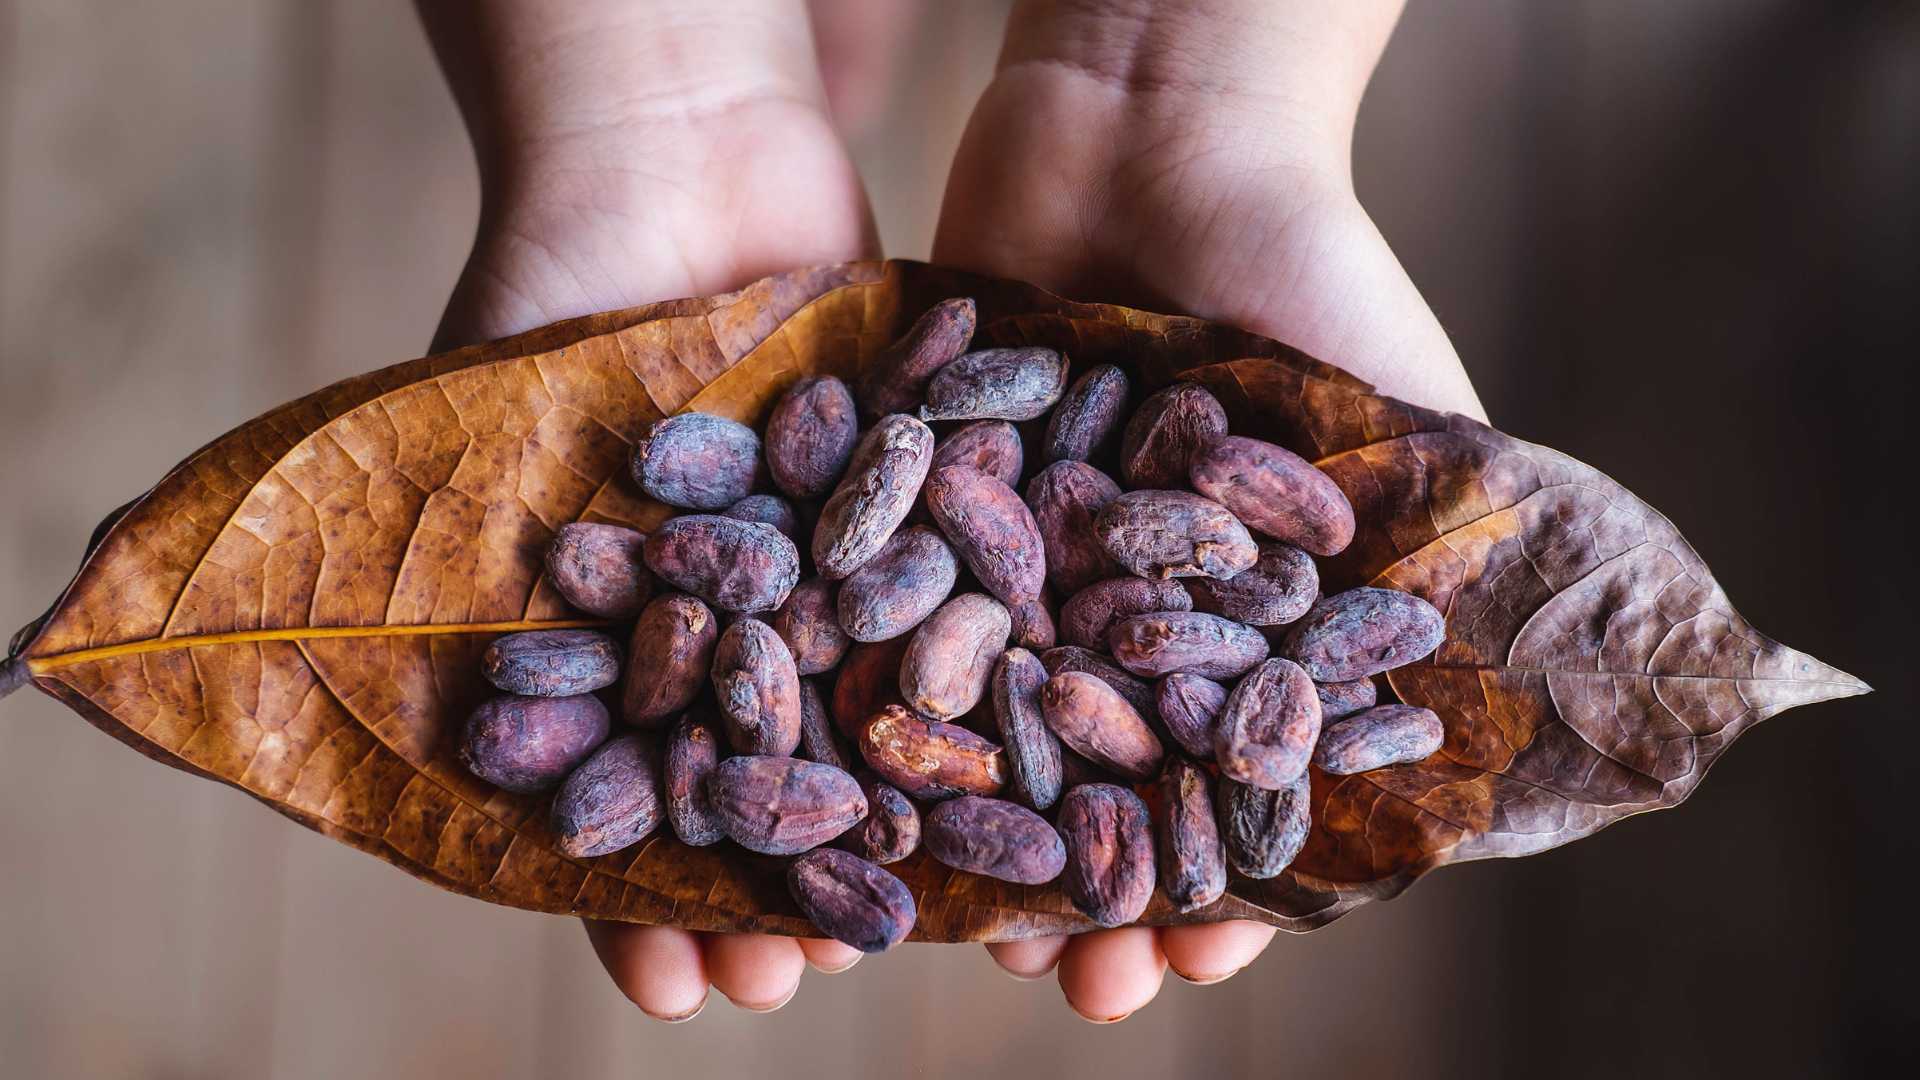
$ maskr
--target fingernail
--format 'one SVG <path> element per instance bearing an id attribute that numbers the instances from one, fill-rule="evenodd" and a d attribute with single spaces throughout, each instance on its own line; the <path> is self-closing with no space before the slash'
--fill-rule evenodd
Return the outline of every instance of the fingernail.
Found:
<path id="1" fill-rule="evenodd" d="M 1211 985 L 1227 980 L 1240 972 L 1244 967 L 1234 969 L 1222 974 L 1206 976 L 1191 976 L 1172 968 L 1173 972 L 1184 981 L 1194 985 Z"/>
<path id="2" fill-rule="evenodd" d="M 1102 1019 L 1090 1017 L 1084 1017 L 1088 1022 L 1098 1025 L 1105 1025 L 1117 1023 L 1126 1019 L 1134 1013 L 1131 1009 L 1130 1011 L 1114 1016 Z"/>
<path id="3" fill-rule="evenodd" d="M 1050 969 L 1029 974 L 1002 967 L 1001 970 L 1008 976 L 1020 982 L 1028 982 L 1039 981 L 1048 975 Z"/>
<path id="4" fill-rule="evenodd" d="M 850 969 L 858 963 L 863 958 L 857 955 L 854 959 L 841 966 L 830 968 L 821 967 L 815 969 L 822 973 L 830 975 L 842 973 Z"/>
<path id="5" fill-rule="evenodd" d="M 700 1003 L 690 1011 L 676 1015 L 661 1015 L 647 1011 L 649 1016 L 657 1021 L 668 1024 L 679 1024 L 692 1020 L 702 1012 L 708 1003 L 708 999 L 703 997 Z"/>
<path id="6" fill-rule="evenodd" d="M 757 1005 L 745 1003 L 729 998 L 729 1001 L 737 1007 L 746 1011 L 757 1013 L 768 1013 L 778 1010 L 790 1002 L 799 989 L 797 983 L 779 1000 L 770 1004 Z"/>

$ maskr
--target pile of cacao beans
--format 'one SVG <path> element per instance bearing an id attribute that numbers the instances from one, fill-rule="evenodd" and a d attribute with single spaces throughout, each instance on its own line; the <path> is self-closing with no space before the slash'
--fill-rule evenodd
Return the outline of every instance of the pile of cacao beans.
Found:
<path id="1" fill-rule="evenodd" d="M 1039 346 L 972 350 L 974 303 L 957 298 L 933 306 L 851 386 L 833 377 L 801 378 L 777 402 L 762 434 L 722 416 L 686 412 L 655 423 L 632 452 L 632 479 L 650 498 L 683 511 L 646 535 L 612 523 L 563 526 L 546 556 L 547 580 L 572 606 L 620 631 L 546 630 L 502 636 L 484 654 L 484 675 L 502 692 L 470 716 L 460 755 L 474 775 L 512 793 L 555 789 L 549 825 L 562 852 L 581 859 L 622 850 L 664 826 L 688 846 L 730 841 L 761 855 L 787 856 L 791 896 L 822 933 L 872 952 L 904 939 L 917 918 L 911 891 L 884 868 L 921 847 L 950 868 L 1032 886 L 1059 880 L 1071 901 L 1099 926 L 1139 919 L 1157 885 L 1181 912 L 1220 900 L 1231 871 L 1256 879 L 1279 875 L 1301 850 L 1310 828 L 1310 774 L 1346 775 L 1419 760 L 1439 750 L 1444 731 L 1433 711 L 1379 701 L 1374 676 L 1432 653 L 1445 636 L 1441 612 L 1408 593 L 1364 586 L 1323 596 L 1315 558 L 1336 555 L 1353 539 L 1354 513 L 1342 491 L 1311 463 L 1275 444 L 1231 433 L 1223 406 L 1199 384 L 1174 383 L 1129 408 L 1135 389 L 1112 364 L 1073 374 L 1064 355 Z M 616 685 L 620 734 L 601 695 Z"/>

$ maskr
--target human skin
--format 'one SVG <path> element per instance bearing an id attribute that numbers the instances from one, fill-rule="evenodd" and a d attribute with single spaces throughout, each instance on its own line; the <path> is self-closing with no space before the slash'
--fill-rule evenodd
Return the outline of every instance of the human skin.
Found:
<path id="1" fill-rule="evenodd" d="M 1242 326 L 1331 359 L 1399 397 L 1479 416 L 1482 410 L 1445 334 L 1354 197 L 1348 163 L 1354 112 L 1400 8 L 1400 0 L 1114 0 L 1092 3 L 1017 3 L 995 77 L 979 101 L 953 167 L 932 254 L 936 262 L 1031 281 L 1065 295 L 1185 312 Z M 495 338 L 564 318 L 675 297 L 719 293 L 784 268 L 878 255 L 871 213 L 834 119 L 872 115 L 889 51 L 917 5 L 901 0 L 882 19 L 856 24 L 875 5 L 818 0 L 811 15 L 802 0 L 548 0 L 418 0 L 475 145 L 483 189 L 476 243 L 435 336 L 435 349 Z M 860 955 L 839 943 L 590 921 L 587 935 L 616 985 L 650 1017 L 686 1020 L 704 1007 L 710 985 L 742 1008 L 766 1012 L 791 1000 L 805 967 L 842 971 Z M 1218 982 L 1250 964 L 1274 936 L 1271 927 L 1234 922 L 1178 928 L 1129 928 L 987 946 L 1002 968 L 1022 979 L 1056 974 L 1071 1007 L 1096 1023 L 1120 1019 L 1152 1000 L 1167 969 L 1192 982 Z"/>

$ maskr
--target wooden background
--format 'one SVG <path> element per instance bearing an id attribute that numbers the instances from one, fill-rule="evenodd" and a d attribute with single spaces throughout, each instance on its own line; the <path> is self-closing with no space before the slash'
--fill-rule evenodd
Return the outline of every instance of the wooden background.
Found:
<path id="1" fill-rule="evenodd" d="M 1913 861 L 1905 772 L 1916 751 L 1910 529 L 1896 523 L 1913 486 L 1907 398 L 1893 387 L 1920 356 L 1920 6 L 1895 2 L 1414 0 L 1363 111 L 1356 168 L 1362 195 L 1453 333 L 1499 424 L 1597 463 L 1677 520 L 1757 625 L 1879 685 L 1879 696 L 1796 712 L 1753 733 L 1681 812 L 1635 819 L 1575 847 L 1528 860 L 1453 869 L 1315 935 L 1280 940 L 1262 963 L 1219 988 L 1170 983 L 1152 1008 L 1110 1029 L 1079 1024 L 1050 985 L 1011 983 L 975 948 L 913 946 L 807 984 L 790 1007 L 761 1018 L 716 1002 L 693 1024 L 649 1024 L 607 984 L 574 923 L 452 898 L 277 817 L 235 792 L 151 765 L 35 694 L 0 705 L 0 1077 L 168 1077 L 836 1075 L 1802 1075 L 1883 1066 L 1903 1051 L 1919 1016 L 1904 974 L 1912 920 L 1886 872 Z M 217 431 L 329 380 L 420 353 L 470 240 L 478 196 L 462 131 L 408 8 L 395 2 L 0 0 L 0 610 L 9 631 L 52 599 L 97 518 Z M 918 29 L 889 113 L 856 141 L 891 254 L 924 256 L 948 155 L 998 45 L 999 3 L 951 3 Z"/>

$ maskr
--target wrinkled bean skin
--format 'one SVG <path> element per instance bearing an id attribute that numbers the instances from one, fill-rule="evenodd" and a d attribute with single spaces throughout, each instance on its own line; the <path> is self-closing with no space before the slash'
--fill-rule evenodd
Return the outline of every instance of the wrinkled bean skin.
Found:
<path id="1" fill-rule="evenodd" d="M 789 650 L 772 627 L 755 619 L 740 619 L 727 628 L 717 643 L 711 671 L 723 729 L 736 753 L 778 756 L 790 756 L 799 745 L 801 724 L 800 681 Z"/>
<path id="2" fill-rule="evenodd" d="M 915 631 L 900 664 L 899 682 L 903 700 L 916 711 L 935 720 L 952 721 L 972 710 L 981 701 L 989 685 L 994 663 L 1007 644 L 1012 622 L 1005 606 L 985 594 L 967 593 L 947 601 Z"/>
<path id="3" fill-rule="evenodd" d="M 1096 677 L 1120 694 L 1134 710 L 1151 723 L 1157 721 L 1157 695 L 1152 685 L 1130 674 L 1105 656 L 1087 649 L 1071 646 L 1061 646 L 1043 653 L 1040 659 L 1051 676 L 1066 672 L 1081 672 Z"/>
<path id="4" fill-rule="evenodd" d="M 884 952 L 906 938 L 918 917 L 911 892 L 902 881 L 870 862 L 848 852 L 831 849 L 818 849 L 799 856 L 787 868 L 787 882 L 791 897 L 817 928 L 829 937 L 869 954 Z"/>
<path id="5" fill-rule="evenodd" d="M 830 671 L 840 663 L 852 643 L 839 623 L 834 583 L 814 577 L 798 584 L 768 621 L 790 649 L 798 674 L 805 676 Z"/>
<path id="6" fill-rule="evenodd" d="M 922 719 L 901 705 L 888 705 L 870 718 L 861 731 L 859 747 L 864 762 L 879 776 L 914 798 L 941 799 L 961 795 L 998 795 L 1004 787 L 1006 770 L 1003 749 L 959 725 Z"/>
<path id="7" fill-rule="evenodd" d="M 1321 727 L 1318 697 L 1305 671 L 1291 661 L 1277 658 L 1265 661 L 1242 679 L 1228 696 L 1215 729 L 1215 757 L 1223 774 L 1251 786 L 1273 791 L 1285 788 L 1305 772 Z"/>
<path id="8" fill-rule="evenodd" d="M 1029 482 L 1025 497 L 1043 541 L 1048 580 L 1060 595 L 1073 596 L 1099 580 L 1120 575 L 1122 568 L 1101 542 L 1094 526 L 1098 513 L 1121 494 L 1119 487 L 1102 472 L 1082 462 L 1073 461 L 1050 464 Z"/>
<path id="9" fill-rule="evenodd" d="M 925 424 L 907 415 L 895 414 L 883 418 L 860 442 L 843 479 L 822 509 L 812 540 L 812 553 L 817 570 L 824 576 L 837 581 L 852 574 L 880 551 L 911 511 L 931 463 L 935 436 Z"/>
<path id="10" fill-rule="evenodd" d="M 620 676 L 620 646 L 611 637 L 590 629 L 528 631 L 502 636 L 491 643 L 482 656 L 482 674 L 495 687 L 512 694 L 545 697 L 563 697 L 587 693 L 613 684 Z"/>
<path id="11" fill-rule="evenodd" d="M 768 855 L 792 855 L 815 848 L 846 831 L 866 816 L 868 807 L 859 783 L 848 773 L 827 765 L 780 756 L 742 756 L 725 759 L 713 771 L 707 784 L 709 800 L 727 836 L 749 850 Z"/>
<path id="12" fill-rule="evenodd" d="M 1068 897 L 1080 911 L 1102 927 L 1117 927 L 1136 921 L 1145 910 L 1155 886 L 1155 861 L 1148 812 L 1142 800 L 1129 789 L 1111 784 L 1083 784 L 1068 791 L 1061 801 L 1057 824 L 1066 846 L 1068 859 L 1062 881 Z"/>
<path id="13" fill-rule="evenodd" d="M 1067 746 L 1097 765 L 1135 783 L 1151 779 L 1164 760 L 1164 748 L 1142 716 L 1121 695 L 1095 676 L 1080 672 L 1064 672 L 1049 679 L 1040 692 L 1043 715 L 1048 728 Z"/>
<path id="14" fill-rule="evenodd" d="M 936 524 L 983 587 L 1007 604 L 1019 606 L 1038 597 L 1046 581 L 1046 558 L 1040 531 L 1031 512 L 1011 488 L 985 473 L 965 466 L 951 466 L 937 470 L 927 478 L 925 489 L 928 509 Z"/>
<path id="15" fill-rule="evenodd" d="M 1195 490 L 1229 508 L 1247 527 L 1320 556 L 1336 555 L 1351 542 L 1356 526 L 1351 504 L 1333 479 L 1300 456 L 1267 441 L 1230 435 L 1217 440 L 1193 455 L 1188 476 Z"/>
<path id="16" fill-rule="evenodd" d="M 1049 419 L 1042 447 L 1042 460 L 1048 463 L 1063 461 L 1086 461 L 1109 443 L 1116 431 L 1125 408 L 1129 388 L 1128 379 L 1119 367 L 1109 364 L 1090 369 L 1070 387 Z"/>
<path id="17" fill-rule="evenodd" d="M 549 821 L 560 851 L 571 858 L 588 858 L 621 850 L 645 838 L 661 823 L 665 808 L 658 776 L 656 754 L 647 737 L 631 733 L 608 741 L 568 776 L 555 796 Z"/>
<path id="18" fill-rule="evenodd" d="M 971 796 L 964 796 L 937 804 L 926 816 L 924 839 L 929 852 L 940 862 L 952 868 L 1019 884 L 1040 885 L 1057 878 L 1065 867 L 1066 848 L 1054 828 L 1032 810 L 1009 801 Z"/>
<path id="19" fill-rule="evenodd" d="M 613 619 L 631 619 L 641 610 L 651 593 L 652 579 L 643 562 L 644 534 L 635 530 L 611 524 L 577 522 L 561 526 L 545 556 L 545 568 L 548 580 L 570 605 L 586 614 Z"/>
<path id="20" fill-rule="evenodd" d="M 899 669 L 910 639 L 905 636 L 874 643 L 858 643 L 852 647 L 836 676 L 831 709 L 836 730 L 845 738 L 857 740 L 867 720 L 887 704 L 904 704 L 899 694 Z"/>
<path id="21" fill-rule="evenodd" d="M 842 582 L 838 602 L 839 626 L 856 642 L 881 641 L 907 633 L 929 616 L 951 593 L 959 574 L 959 558 L 940 533 L 921 525 L 898 531 L 877 554 Z"/>
<path id="22" fill-rule="evenodd" d="M 927 403 L 918 411 L 921 420 L 998 419 L 1023 422 L 1041 416 L 1059 400 L 1064 390 L 1068 364 L 1066 358 L 1052 349 L 1031 346 L 985 349 L 967 353 L 941 368 L 927 384 Z"/>
<path id="23" fill-rule="evenodd" d="M 755 486 L 760 470 L 760 441 L 751 428 L 732 420 L 696 411 L 668 417 L 654 423 L 633 448 L 630 465 L 634 479 L 646 494 L 669 506 L 704 511 L 718 511 L 749 495 Z"/>
<path id="24" fill-rule="evenodd" d="M 505 791 L 522 794 L 547 790 L 557 785 L 607 737 L 611 721 L 605 705 L 591 693 L 568 697 L 536 697 L 505 695 L 485 701 L 467 719 L 458 758 L 473 775 Z"/>
<path id="25" fill-rule="evenodd" d="M 1228 421 L 1223 407 L 1207 390 L 1193 383 L 1178 383 L 1146 398 L 1125 427 L 1121 453 L 1122 474 L 1130 487 L 1140 489 L 1163 489 L 1184 486 L 1188 481 L 1188 465 L 1195 451 L 1228 434 Z"/>
<path id="26" fill-rule="evenodd" d="M 856 765 L 848 749 L 843 746 L 835 730 L 824 700 L 814 679 L 803 677 L 800 681 L 800 734 L 798 755 L 805 759 L 851 772 Z"/>
<path id="27" fill-rule="evenodd" d="M 1007 764 L 1006 798 L 1040 811 L 1047 810 L 1057 801 L 1063 786 L 1061 744 L 1045 723 L 1039 692 L 1049 678 L 1041 661 L 1025 648 L 1010 648 L 1000 656 L 993 673 L 992 693 L 996 721 Z"/>
<path id="28" fill-rule="evenodd" d="M 668 821 L 681 842 L 695 847 L 713 844 L 724 838 L 725 833 L 709 802 L 706 787 L 707 779 L 720 760 L 720 732 L 708 719 L 690 712 L 677 722 L 668 735 L 663 764 L 663 787 Z"/>
<path id="29" fill-rule="evenodd" d="M 783 394 L 768 418 L 764 450 L 772 480 L 779 489 L 794 499 L 812 499 L 827 496 L 845 471 L 858 437 L 858 419 L 852 393 L 844 382 L 830 375 L 801 378 Z"/>
<path id="30" fill-rule="evenodd" d="M 1017 429 L 1009 422 L 1002 420 L 982 420 L 961 427 L 939 441 L 935 447 L 930 472 L 951 465 L 966 465 L 996 478 L 1010 487 L 1018 483 L 1024 467 L 1024 449 Z"/>
<path id="31" fill-rule="evenodd" d="M 1259 544 L 1259 558 L 1252 567 L 1226 580 L 1204 577 L 1182 578 L 1182 584 L 1190 595 L 1193 609 L 1218 615 L 1252 626 L 1273 626 L 1291 623 L 1304 615 L 1319 596 L 1318 570 L 1310 554 L 1285 543 L 1270 542 Z"/>
<path id="32" fill-rule="evenodd" d="M 923 831 L 920 812 L 901 790 L 876 778 L 863 779 L 863 792 L 869 804 L 868 814 L 860 824 L 840 836 L 835 844 L 877 864 L 887 864 L 904 859 L 918 849 Z"/>
<path id="33" fill-rule="evenodd" d="M 1095 523 L 1096 533 L 1107 552 L 1125 569 L 1142 577 L 1162 579 L 1203 575 L 1227 579 L 1253 566 L 1259 555 L 1258 547 L 1244 526 L 1224 506 L 1184 491 L 1146 490 L 1123 493 L 1100 511 Z"/>
<path id="34" fill-rule="evenodd" d="M 1218 805 L 1220 834 L 1229 863 L 1239 873 L 1252 879 L 1269 879 L 1282 873 L 1304 848 L 1311 826 L 1311 777 L 1305 773 L 1282 790 L 1266 790 L 1245 785 L 1223 775 L 1218 782 L 1216 794 Z"/>
<path id="35" fill-rule="evenodd" d="M 780 496 L 768 494 L 748 495 L 721 511 L 721 516 L 741 521 L 762 523 L 773 527 L 790 540 L 796 540 L 799 534 L 799 517 L 793 505 Z"/>
<path id="36" fill-rule="evenodd" d="M 1444 617 L 1429 602 L 1406 592 L 1365 586 L 1326 597 L 1290 629 L 1280 653 L 1302 666 L 1311 677 L 1325 683 L 1367 678 L 1431 655 L 1445 637 Z"/>
<path id="37" fill-rule="evenodd" d="M 1109 633 L 1115 625 L 1131 617 L 1158 612 L 1182 612 L 1190 610 L 1191 596 L 1177 581 L 1158 581 L 1128 576 L 1098 581 L 1073 595 L 1062 608 L 1060 626 L 1061 638 L 1067 644 L 1097 651 L 1107 650 Z"/>
<path id="38" fill-rule="evenodd" d="M 772 526 L 713 515 L 682 515 L 668 520 L 646 538 L 645 553 L 646 564 L 656 577 L 725 611 L 749 613 L 772 611 L 782 604 L 799 579 L 799 553 L 794 543 Z"/>
<path id="39" fill-rule="evenodd" d="M 1203 676 L 1184 673 L 1175 673 L 1162 678 L 1157 687 L 1157 703 L 1161 722 L 1176 742 L 1189 754 L 1201 760 L 1214 760 L 1214 731 L 1228 695 L 1227 687 Z"/>
<path id="40" fill-rule="evenodd" d="M 1364 678 L 1340 682 L 1316 683 L 1315 688 L 1321 707 L 1323 726 L 1374 706 L 1379 698 L 1377 688 L 1371 679 Z"/>
<path id="41" fill-rule="evenodd" d="M 1332 775 L 1351 775 L 1389 766 L 1420 761 L 1437 751 L 1444 741 L 1444 727 L 1436 713 L 1428 709 L 1400 704 L 1387 704 L 1363 711 L 1328 725 L 1322 733 L 1313 756 L 1314 765 Z"/>
<path id="42" fill-rule="evenodd" d="M 1215 902 L 1224 894 L 1227 878 L 1225 854 L 1219 834 L 1207 773 L 1199 766 L 1182 758 L 1171 761 L 1158 782 L 1158 798 L 1152 807 L 1160 885 L 1180 912 L 1191 912 Z"/>
<path id="43" fill-rule="evenodd" d="M 624 681 L 622 716 L 627 724 L 645 728 L 655 727 L 693 702 L 708 676 L 720 631 L 717 620 L 705 604 L 690 596 L 667 593 L 654 599 L 643 610 L 632 632 L 627 669 L 630 676 Z"/>
<path id="44" fill-rule="evenodd" d="M 918 318 L 908 332 L 876 357 L 856 383 L 856 392 L 864 419 L 873 420 L 892 414 L 911 412 L 922 402 L 928 382 L 936 372 L 965 353 L 975 328 L 976 308 L 971 298 L 953 298 L 936 304 Z"/>
<path id="45" fill-rule="evenodd" d="M 1015 644 L 1038 653 L 1053 648 L 1057 643 L 1057 627 L 1050 596 L 1043 590 L 1041 595 L 1026 603 L 1009 607 L 1011 622 L 1010 640 Z"/>
<path id="46" fill-rule="evenodd" d="M 1108 634 L 1109 651 L 1120 664 L 1135 675 L 1151 678 L 1182 671 L 1217 679 L 1235 678 L 1268 657 L 1268 641 L 1256 630 L 1227 619 L 1200 612 L 1166 611 L 1130 617 L 1115 624 Z"/>

